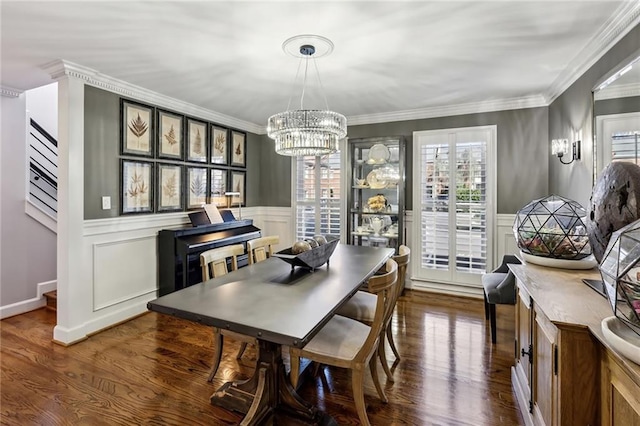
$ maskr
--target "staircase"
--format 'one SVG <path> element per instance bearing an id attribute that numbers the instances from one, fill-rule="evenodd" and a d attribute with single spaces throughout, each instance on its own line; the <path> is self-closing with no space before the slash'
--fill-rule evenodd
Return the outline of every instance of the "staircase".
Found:
<path id="1" fill-rule="evenodd" d="M 33 119 L 30 119 L 29 138 L 29 191 L 28 198 L 31 203 L 48 215 L 55 219 L 57 215 L 57 164 L 58 156 L 57 141 Z"/>
<path id="2" fill-rule="evenodd" d="M 46 299 L 46 309 L 54 311 L 54 312 L 57 311 L 57 290 L 52 290 L 54 291 L 47 292 L 43 294 Z"/>

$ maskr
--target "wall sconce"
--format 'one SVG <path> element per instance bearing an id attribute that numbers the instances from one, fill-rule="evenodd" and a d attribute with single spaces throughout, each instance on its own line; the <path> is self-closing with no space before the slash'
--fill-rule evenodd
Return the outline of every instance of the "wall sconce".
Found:
<path id="1" fill-rule="evenodd" d="M 581 155 L 581 142 L 580 140 L 569 143 L 568 139 L 553 139 L 552 142 L 552 155 L 556 155 L 559 159 L 562 164 L 570 164 L 575 160 L 579 160 Z M 571 152 L 571 161 L 563 161 L 564 155 L 568 156 Z"/>

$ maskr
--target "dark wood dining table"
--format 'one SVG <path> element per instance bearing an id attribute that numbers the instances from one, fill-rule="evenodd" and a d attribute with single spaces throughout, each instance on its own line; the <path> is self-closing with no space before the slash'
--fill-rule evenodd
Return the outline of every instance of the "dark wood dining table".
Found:
<path id="1" fill-rule="evenodd" d="M 281 354 L 281 345 L 300 347 L 305 346 L 334 314 L 338 308 L 358 290 L 359 286 L 378 270 L 394 253 L 394 249 L 364 247 L 338 244 L 328 264 L 313 271 L 302 268 L 293 268 L 283 260 L 273 257 L 262 262 L 245 267 L 221 277 L 190 286 L 147 303 L 150 310 L 255 337 L 258 342 L 258 355 L 253 376 L 245 381 L 227 382 L 210 397 L 211 403 L 245 414 L 241 425 L 257 425 L 272 422 L 280 416 L 294 417 L 308 424 L 325 425 L 336 424 L 332 417 L 301 398 L 291 386 Z"/>

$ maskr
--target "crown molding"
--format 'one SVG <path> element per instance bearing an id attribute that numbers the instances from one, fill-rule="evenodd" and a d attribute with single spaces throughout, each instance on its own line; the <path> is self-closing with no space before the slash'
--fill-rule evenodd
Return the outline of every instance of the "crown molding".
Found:
<path id="1" fill-rule="evenodd" d="M 545 95 L 548 105 L 552 102 L 566 90 L 621 39 L 640 22 L 640 1 L 625 1 L 586 46 L 569 64 L 553 83 Z"/>
<path id="2" fill-rule="evenodd" d="M 605 89 L 594 92 L 594 100 L 603 100 L 619 98 L 640 96 L 640 83 L 631 83 L 629 84 L 610 86 Z"/>
<path id="3" fill-rule="evenodd" d="M 541 107 L 547 106 L 544 97 L 540 95 L 534 95 L 525 97 L 476 102 L 454 105 L 447 105 L 401 111 L 353 116 L 347 117 L 348 126 L 403 121 L 442 117 L 508 110 Z"/>
<path id="4" fill-rule="evenodd" d="M 87 84 L 128 97 L 164 108 L 176 110 L 188 115 L 214 122 L 218 124 L 254 133 L 261 134 L 265 133 L 265 127 L 206 109 L 193 104 L 182 101 L 109 76 L 87 67 L 64 60 L 58 60 L 45 64 L 41 68 L 55 80 L 68 76 L 84 80 Z"/>
<path id="5" fill-rule="evenodd" d="M 0 86 L 0 95 L 6 97 L 14 97 L 12 98 L 19 97 L 23 92 L 23 90 L 13 88 L 6 86 Z"/>

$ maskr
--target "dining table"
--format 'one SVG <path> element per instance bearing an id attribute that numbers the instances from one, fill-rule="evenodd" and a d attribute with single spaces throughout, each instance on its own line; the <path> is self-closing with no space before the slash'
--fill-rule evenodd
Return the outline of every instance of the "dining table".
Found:
<path id="1" fill-rule="evenodd" d="M 342 304 L 348 300 L 370 276 L 380 269 L 394 253 L 393 248 L 377 248 L 338 244 L 327 264 L 315 269 L 295 267 L 276 257 L 238 269 L 223 276 L 190 286 L 148 302 L 148 310 L 255 337 L 258 343 L 256 365 L 253 375 L 248 380 L 227 382 L 211 395 L 210 403 L 244 414 L 241 425 L 277 424 L 279 418 L 294 418 L 306 424 L 321 425 L 336 425 L 335 419 L 300 397 L 291 385 L 282 356 L 282 346 L 304 347 L 331 318 Z"/>

